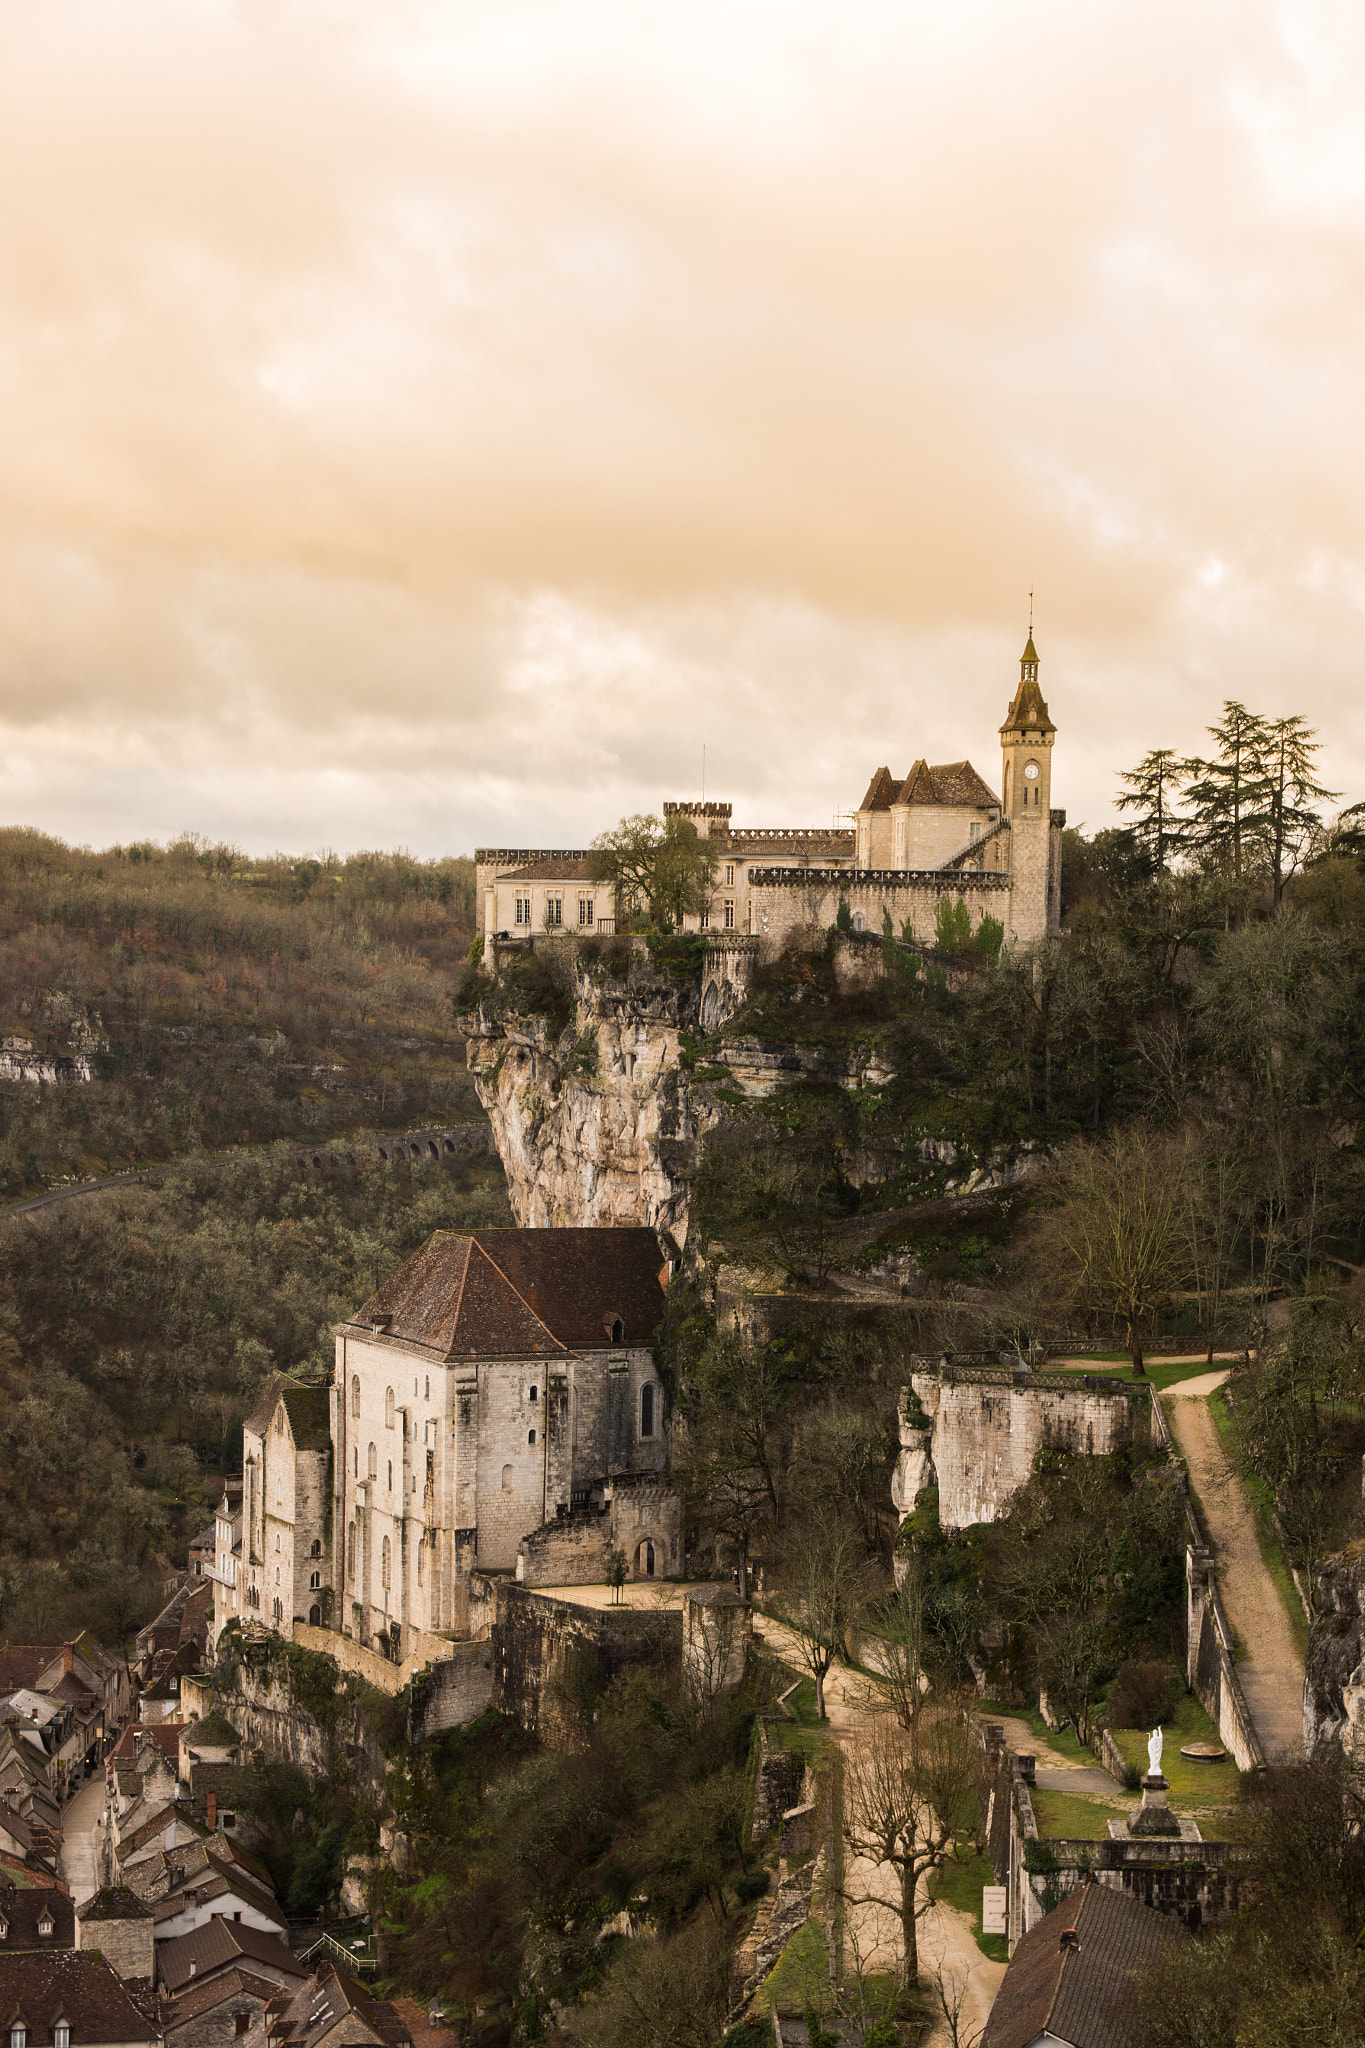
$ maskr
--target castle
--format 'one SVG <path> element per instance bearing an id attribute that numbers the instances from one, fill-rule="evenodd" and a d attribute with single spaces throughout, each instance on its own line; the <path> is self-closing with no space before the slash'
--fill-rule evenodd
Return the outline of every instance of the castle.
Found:
<path id="1" fill-rule="evenodd" d="M 975 925 L 987 914 L 1003 924 L 1006 945 L 1022 949 L 1060 931 L 1061 841 L 1066 812 L 1051 808 L 1052 755 L 1056 732 L 1039 685 L 1039 659 L 1031 632 L 1020 662 L 1020 679 L 1000 732 L 1002 768 L 998 795 L 967 760 L 936 766 L 918 759 L 902 779 L 878 767 L 848 829 L 736 828 L 729 803 L 666 803 L 664 815 L 688 817 L 716 849 L 716 869 L 710 900 L 686 926 L 753 935 L 763 951 L 775 954 L 795 935 L 828 929 L 846 903 L 855 928 L 881 931 L 887 913 L 896 932 L 931 940 L 939 901 L 946 895 L 966 902 Z M 617 908 L 609 885 L 596 881 L 589 849 L 521 849 L 476 851 L 477 902 L 484 939 L 564 932 L 615 934 Z"/>

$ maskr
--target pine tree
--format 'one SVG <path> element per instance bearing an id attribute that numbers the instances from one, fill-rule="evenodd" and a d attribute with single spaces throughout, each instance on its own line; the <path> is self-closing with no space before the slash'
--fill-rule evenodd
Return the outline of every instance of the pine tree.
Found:
<path id="1" fill-rule="evenodd" d="M 1270 823 L 1270 791 L 1267 770 L 1270 729 L 1265 720 L 1233 700 L 1225 701 L 1223 721 L 1207 729 L 1217 744 L 1217 754 L 1210 760 L 1195 758 L 1180 764 L 1186 799 L 1193 808 L 1188 841 L 1197 850 L 1229 856 L 1233 883 L 1240 890 L 1251 851 L 1266 841 Z"/>
<path id="2" fill-rule="evenodd" d="M 1182 844 L 1184 822 L 1173 810 L 1174 799 L 1180 788 L 1184 766 L 1170 748 L 1149 751 L 1134 771 L 1123 772 L 1119 779 L 1129 788 L 1118 800 L 1118 809 L 1139 811 L 1132 828 L 1134 836 L 1150 851 L 1158 877 L 1165 874 L 1169 855 Z"/>
<path id="3" fill-rule="evenodd" d="M 1267 726 L 1264 754 L 1264 774 L 1268 799 L 1267 836 L 1276 906 L 1281 902 L 1287 859 L 1291 872 L 1311 834 L 1323 826 L 1322 814 L 1311 807 L 1310 799 L 1333 799 L 1340 793 L 1328 791 L 1314 781 L 1312 756 L 1320 750 L 1320 743 L 1302 718 L 1296 716 L 1275 720 Z"/>

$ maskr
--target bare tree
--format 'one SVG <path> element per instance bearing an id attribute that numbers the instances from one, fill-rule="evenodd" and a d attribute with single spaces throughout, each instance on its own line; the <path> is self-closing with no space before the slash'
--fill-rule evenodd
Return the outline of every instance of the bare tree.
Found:
<path id="1" fill-rule="evenodd" d="M 914 1728 L 903 1728 L 890 1712 L 868 1716 L 856 1742 L 850 1742 L 845 1751 L 844 1835 L 852 1857 L 892 1869 L 897 1887 L 906 1983 L 918 1983 L 918 1922 L 935 1904 L 921 1882 L 949 1856 L 958 1861 L 957 1836 L 975 1817 L 977 1780 L 981 1767 L 980 1744 L 961 1701 L 936 1699 L 918 1718 Z M 850 1890 L 847 1877 L 843 1895 L 847 1904 L 888 1904 L 879 1894 Z"/>
<path id="2" fill-rule="evenodd" d="M 1162 1300 L 1185 1279 L 1189 1263 L 1186 1205 L 1182 1185 L 1187 1163 L 1179 1143 L 1130 1127 L 1101 1144 L 1074 1144 L 1064 1158 L 1057 1177 L 1060 1202 L 1055 1218 L 1056 1242 L 1065 1273 L 1078 1297 L 1088 1306 L 1110 1314 L 1125 1329 L 1134 1375 L 1143 1375 L 1143 1329 Z"/>
<path id="3" fill-rule="evenodd" d="M 806 1526 L 789 1549 L 785 1559 L 777 1608 L 797 1634 L 799 1651 L 814 1680 L 819 1718 L 827 1719 L 823 1689 L 828 1672 L 845 1645 L 847 1632 L 865 1610 L 869 1578 L 860 1539 L 849 1525 L 826 1516 Z"/>

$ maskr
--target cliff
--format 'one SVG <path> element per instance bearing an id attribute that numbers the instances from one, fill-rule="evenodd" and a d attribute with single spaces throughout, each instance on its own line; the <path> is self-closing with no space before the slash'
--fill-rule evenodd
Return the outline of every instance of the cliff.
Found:
<path id="1" fill-rule="evenodd" d="M 1365 1542 L 1327 1559 L 1315 1574 L 1315 1613 L 1306 1657 L 1303 1712 L 1305 1749 L 1310 1754 L 1321 1740 L 1334 1740 L 1365 1761 Z"/>
<path id="2" fill-rule="evenodd" d="M 468 1058 L 504 1169 L 513 1212 L 520 1227 L 648 1225 L 685 1246 L 690 1219 L 691 1184 L 699 1162 L 699 1139 L 720 1117 L 712 1091 L 693 1082 L 683 1055 L 683 1040 L 699 1030 L 716 1030 L 738 1008 L 746 988 L 754 945 L 742 939 L 705 950 L 699 977 L 682 980 L 654 967 L 641 949 L 630 954 L 628 973 L 613 972 L 589 959 L 564 957 L 562 1001 L 519 1009 L 515 977 L 490 991 L 467 1024 Z"/>

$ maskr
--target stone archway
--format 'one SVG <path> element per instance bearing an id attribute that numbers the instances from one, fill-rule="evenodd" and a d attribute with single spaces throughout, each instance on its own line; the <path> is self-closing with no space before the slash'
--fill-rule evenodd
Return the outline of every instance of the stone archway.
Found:
<path id="1" fill-rule="evenodd" d="M 654 1537 L 646 1537 L 637 1542 L 633 1562 L 633 1576 L 637 1579 L 652 1579 L 661 1575 L 664 1554 L 662 1544 Z"/>

